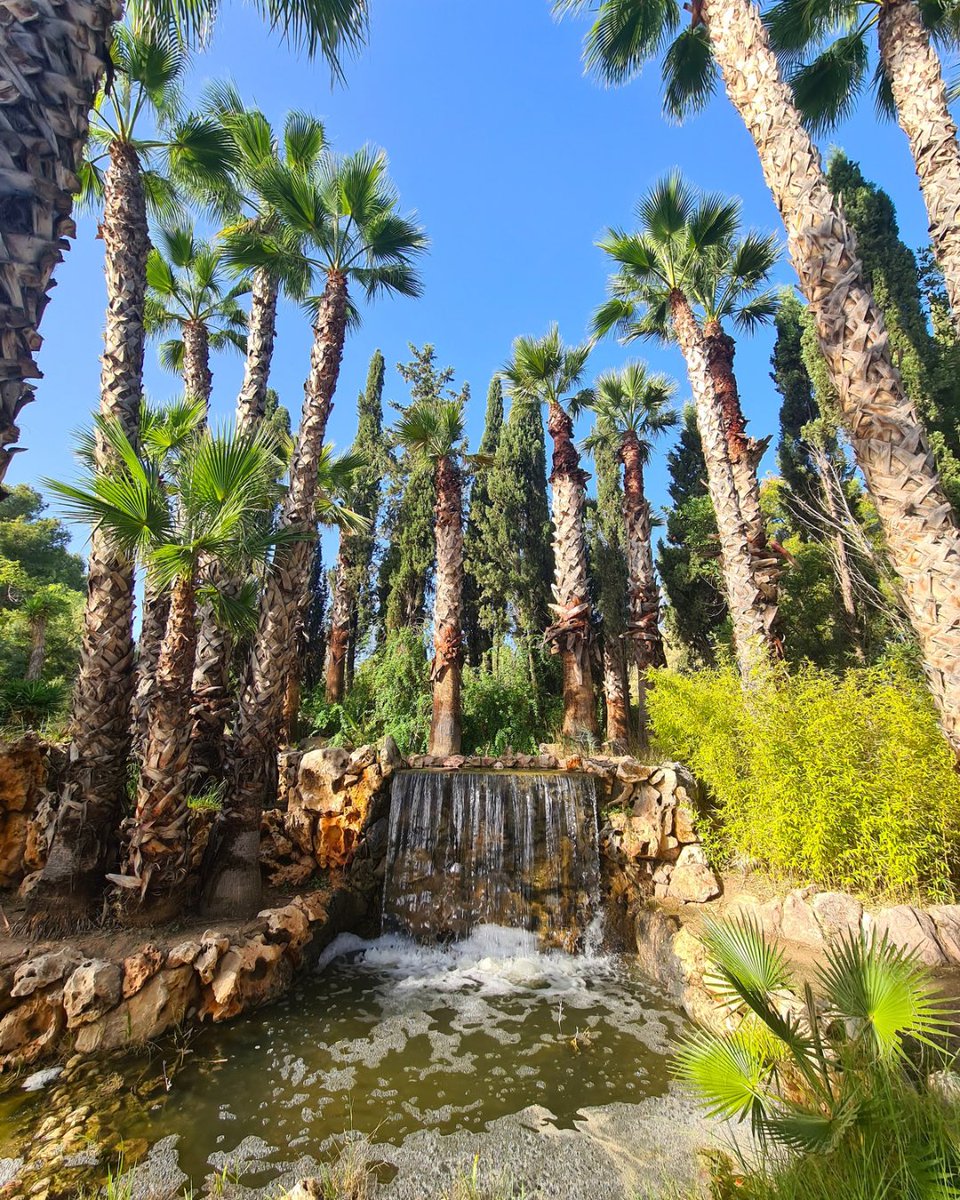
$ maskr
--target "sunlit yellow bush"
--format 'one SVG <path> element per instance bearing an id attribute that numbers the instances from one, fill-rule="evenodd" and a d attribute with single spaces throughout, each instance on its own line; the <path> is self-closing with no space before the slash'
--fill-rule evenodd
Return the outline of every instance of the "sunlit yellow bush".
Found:
<path id="1" fill-rule="evenodd" d="M 901 667 L 852 669 L 840 676 L 809 668 L 790 676 L 775 671 L 744 693 L 734 670 L 727 668 L 687 675 L 657 671 L 649 703 L 659 753 L 685 762 L 708 788 L 712 799 L 709 838 L 716 853 L 729 861 L 748 860 L 773 874 L 874 895 L 952 898 L 960 871 L 960 781 L 924 685 Z"/>

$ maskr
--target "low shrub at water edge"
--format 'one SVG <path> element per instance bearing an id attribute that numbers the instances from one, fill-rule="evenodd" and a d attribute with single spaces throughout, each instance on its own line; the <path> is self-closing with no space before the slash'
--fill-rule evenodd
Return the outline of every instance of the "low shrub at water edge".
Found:
<path id="1" fill-rule="evenodd" d="M 775 875 L 883 897 L 951 899 L 955 893 L 960 863 L 960 782 L 925 686 L 902 665 L 850 670 L 840 676 L 809 667 L 791 675 L 772 671 L 745 694 L 732 667 L 684 675 L 667 670 L 655 672 L 649 705 L 659 755 L 685 762 L 709 790 L 713 802 L 705 837 L 721 862 L 748 861 Z"/>

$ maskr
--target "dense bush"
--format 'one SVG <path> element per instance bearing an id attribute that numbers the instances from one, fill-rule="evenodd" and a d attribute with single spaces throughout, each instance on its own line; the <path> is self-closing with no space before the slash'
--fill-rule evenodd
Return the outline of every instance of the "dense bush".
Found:
<path id="1" fill-rule="evenodd" d="M 0 724 L 11 726 L 21 725 L 32 727 L 38 727 L 62 715 L 66 699 L 66 691 L 61 681 L 27 681 L 14 679 L 5 681 L 0 685 Z"/>
<path id="2" fill-rule="evenodd" d="M 391 633 L 384 644 L 358 666 L 353 685 L 340 705 L 325 705 L 322 687 L 304 697 L 300 717 L 312 731 L 341 746 L 376 742 L 389 733 L 404 754 L 426 752 L 431 713 L 431 689 L 428 651 L 421 633 L 409 629 Z M 532 752 L 559 725 L 562 713 L 557 662 L 539 648 L 501 646 L 490 668 L 464 670 L 462 699 L 463 751 L 469 753 Z"/>
<path id="3" fill-rule="evenodd" d="M 714 804 L 709 838 L 716 853 L 727 861 L 745 859 L 775 874 L 876 895 L 949 897 L 953 894 L 960 854 L 960 783 L 924 684 L 903 666 L 890 665 L 833 675 L 808 667 L 789 677 L 776 673 L 744 694 L 733 670 L 726 668 L 685 676 L 668 671 L 657 672 L 649 703 L 659 753 L 685 762 L 709 788 Z"/>

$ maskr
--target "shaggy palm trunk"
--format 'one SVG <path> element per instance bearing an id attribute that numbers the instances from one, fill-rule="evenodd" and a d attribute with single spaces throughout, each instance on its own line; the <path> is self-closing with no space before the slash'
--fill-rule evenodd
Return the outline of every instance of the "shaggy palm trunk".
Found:
<path id="1" fill-rule="evenodd" d="M 753 571 L 751 550 L 742 516 L 721 413 L 717 404 L 709 369 L 705 339 L 687 300 L 681 292 L 675 290 L 670 297 L 672 323 L 687 364 L 707 469 L 708 489 L 717 521 L 725 593 L 732 622 L 737 660 L 745 686 L 769 658 L 768 606 L 759 591 Z"/>
<path id="2" fill-rule="evenodd" d="M 606 741 L 625 746 L 630 736 L 629 703 L 629 688 L 624 640 L 618 636 L 603 636 L 603 664 L 604 696 L 606 715 Z"/>
<path id="3" fill-rule="evenodd" d="M 28 682 L 36 681 L 41 678 L 46 654 L 46 639 L 48 624 L 48 617 L 41 615 L 33 618 L 30 622 L 30 630 L 31 648 L 24 679 Z"/>
<path id="4" fill-rule="evenodd" d="M 23 406 L 33 399 L 33 387 L 25 381 L 40 377 L 34 357 L 42 342 L 38 332 L 54 270 L 76 229 L 71 214 L 78 183 L 76 173 L 87 138 L 89 114 L 108 63 L 109 29 L 122 14 L 122 6 L 112 0 L 5 0 L 0 7 L 0 125 L 3 131 L 3 154 L 0 160 L 0 465 L 0 482 L 4 476 L 20 433 L 15 422 Z"/>
<path id="5" fill-rule="evenodd" d="M 620 457 L 624 467 L 623 513 L 625 526 L 629 613 L 627 636 L 632 643 L 638 674 L 639 737 L 642 745 L 648 742 L 646 692 L 648 685 L 647 672 L 652 668 L 664 666 L 666 661 L 659 624 L 660 612 L 660 596 L 655 574 L 652 550 L 650 506 L 645 496 L 643 472 L 643 449 L 636 433 L 628 429 L 621 440 Z"/>
<path id="6" fill-rule="evenodd" d="M 261 597 L 259 621 L 239 701 L 236 730 L 232 740 L 228 791 L 208 846 L 205 908 L 212 914 L 243 914 L 255 910 L 261 895 L 259 863 L 260 817 L 274 773 L 284 695 L 290 673 L 296 670 L 296 630 L 302 604 L 308 589 L 316 535 L 317 479 L 327 422 L 331 411 L 342 358 L 348 306 L 347 279 L 342 273 L 330 272 L 318 309 L 309 374 L 306 381 L 300 427 L 290 469 L 290 483 L 281 518 L 281 528 L 302 534 L 304 539 L 280 548 Z"/>
<path id="7" fill-rule="evenodd" d="M 435 473 L 436 504 L 435 508 L 436 582 L 434 606 L 434 657 L 431 670 L 433 688 L 429 754 L 444 756 L 460 754 L 461 745 L 461 680 L 463 656 L 462 629 L 462 608 L 464 577 L 462 503 L 462 476 L 453 458 L 447 454 L 437 462 Z"/>
<path id="8" fill-rule="evenodd" d="M 938 262 L 942 270 L 956 330 L 960 335 L 960 146 L 957 139 L 957 127 L 950 114 L 940 60 L 924 27 L 916 0 L 880 0 L 878 19 L 878 32 L 881 60 L 893 95 L 899 124 L 908 137 L 928 216 L 930 235 Z"/>
<path id="9" fill-rule="evenodd" d="M 178 915 L 188 904 L 182 886 L 186 878 L 189 855 L 187 828 L 190 787 L 189 688 L 197 647 L 195 584 L 192 575 L 177 581 L 171 592 L 170 612 L 158 662 L 156 693 L 151 705 L 133 818 L 124 823 L 121 873 L 109 878 L 120 887 L 119 898 L 125 915 L 132 920 L 166 921 Z"/>
<path id="10" fill-rule="evenodd" d="M 247 335 L 247 347 L 243 380 L 236 404 L 236 425 L 238 432 L 250 434 L 257 430 L 265 415 L 268 385 L 275 340 L 278 291 L 276 283 L 268 272 L 262 268 L 253 273 Z"/>
<path id="11" fill-rule="evenodd" d="M 558 404 L 550 403 L 547 429 L 554 442 L 551 477 L 555 564 L 553 622 L 544 635 L 555 653 L 561 654 L 563 674 L 563 736 L 572 738 L 599 737 L 591 662 L 592 628 L 587 549 L 584 520 L 586 474 L 580 467 L 580 457 L 573 439 L 573 423 L 568 413 Z"/>
<path id="12" fill-rule="evenodd" d="M 338 556 L 336 566 L 325 674 L 325 699 L 328 704 L 340 703 L 344 696 L 345 671 L 350 641 L 353 601 L 350 584 L 349 535 L 341 529 Z"/>
<path id="13" fill-rule="evenodd" d="M 921 646 L 927 678 L 948 740 L 960 755 L 960 529 L 940 482 L 926 436 L 892 361 L 883 317 L 864 280 L 853 236 L 827 184 L 816 151 L 782 80 L 757 10 L 746 0 L 704 0 L 703 11 L 727 91 L 756 142 L 764 174 L 785 222 L 791 256 L 812 314 L 856 458 L 880 517 L 891 562 L 900 580 L 904 605 Z"/>
<path id="14" fill-rule="evenodd" d="M 765 621 L 774 655 L 781 655 L 781 644 L 777 634 L 778 564 L 768 545 L 765 522 L 761 511 L 760 492 L 757 470 L 770 439 L 757 440 L 747 435 L 734 367 L 735 342 L 723 329 L 718 321 L 706 322 L 703 330 L 707 353 L 708 368 L 721 414 L 742 518 L 751 552 L 753 569 L 758 589 L 768 606 Z"/>
<path id="15" fill-rule="evenodd" d="M 183 354 L 182 375 L 187 396 L 194 401 L 203 400 L 205 411 L 208 407 L 212 391 L 212 374 L 209 364 L 209 335 L 205 324 L 198 320 L 189 320 L 182 326 Z"/>
<path id="16" fill-rule="evenodd" d="M 104 534 L 95 529 L 91 536 L 87 601 L 84 613 L 79 670 L 73 696 L 69 758 L 47 864 L 27 903 L 31 917 L 56 925 L 82 921 L 89 913 L 116 847 L 116 832 L 125 799 L 134 676 L 133 611 L 134 566 L 131 560 L 115 552 Z M 129 146 L 113 145 L 106 180 L 101 234 L 104 244 L 107 306 L 101 376 L 100 415 L 119 422 L 131 444 L 137 444 L 142 393 L 146 269 L 149 241 L 145 201 L 137 156 Z M 112 467 L 115 456 L 106 441 L 98 435 L 95 453 L 99 471 Z"/>
<path id="17" fill-rule="evenodd" d="M 170 595 L 168 589 L 159 589 L 148 575 L 144 580 L 140 634 L 137 646 L 136 684 L 132 707 L 134 748 L 139 752 L 142 748 L 146 733 L 150 702 L 155 689 L 157 668 L 161 644 L 169 615 Z"/>

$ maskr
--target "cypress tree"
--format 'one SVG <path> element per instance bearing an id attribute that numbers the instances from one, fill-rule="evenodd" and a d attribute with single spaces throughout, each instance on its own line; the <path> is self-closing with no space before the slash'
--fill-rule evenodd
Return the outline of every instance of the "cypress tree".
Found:
<path id="1" fill-rule="evenodd" d="M 716 519 L 707 490 L 705 462 L 693 405 L 685 405 L 677 446 L 666 455 L 670 480 L 668 490 L 673 506 L 667 517 L 666 539 L 658 542 L 657 567 L 669 601 L 668 622 L 676 636 L 696 661 L 709 665 L 715 661 L 715 637 L 724 633 L 728 615 L 723 590 Z"/>
<path id="2" fill-rule="evenodd" d="M 504 426 L 493 466 L 487 473 L 489 500 L 484 573 L 479 580 L 482 604 L 492 607 L 505 600 L 507 619 L 516 635 L 529 641 L 539 636 L 548 625 L 553 573 L 552 529 L 547 498 L 546 459 L 543 423 L 538 402 L 513 398 L 509 416 Z"/>
<path id="3" fill-rule="evenodd" d="M 777 334 L 771 362 L 773 367 L 771 376 L 782 399 L 780 411 L 780 437 L 777 453 L 780 472 L 788 491 L 809 504 L 816 502 L 818 491 L 815 468 L 811 460 L 809 448 L 802 434 L 804 427 L 820 416 L 811 379 L 804 360 L 803 338 L 805 308 L 792 289 L 785 289 L 781 296 L 775 322 Z"/>
<path id="4" fill-rule="evenodd" d="M 464 615 L 466 647 L 470 666 L 479 667 L 483 656 L 491 650 L 497 638 L 505 633 L 506 605 L 502 592 L 489 592 L 484 596 L 481 579 L 489 579 L 497 570 L 489 535 L 492 519 L 489 478 L 491 465 L 479 468 L 471 488 L 465 535 Z M 500 443 L 504 420 L 502 384 L 499 376 L 494 376 L 488 388 L 484 430 L 478 452 L 485 458 L 494 459 Z"/>
<path id="5" fill-rule="evenodd" d="M 595 439 L 592 447 L 596 484 L 596 499 L 588 503 L 588 534 L 595 602 L 601 618 L 604 690 L 607 740 L 625 742 L 629 736 L 629 688 L 626 651 L 623 636 L 628 624 L 628 573 L 624 542 L 623 491 L 620 478 L 620 464 L 617 450 L 618 436 L 610 430 L 606 437 Z"/>
<path id="6" fill-rule="evenodd" d="M 393 459 L 386 511 L 385 536 L 387 548 L 381 564 L 379 587 L 384 633 L 423 625 L 426 614 L 426 602 L 434 576 L 434 490 L 431 466 L 402 451 Z M 410 343 L 411 361 L 397 365 L 397 370 L 409 387 L 412 402 L 458 395 L 449 388 L 454 372 L 450 366 L 437 370 L 435 348 L 429 343 L 420 348 Z M 459 394 L 465 405 L 469 398 L 469 385 L 464 385 Z M 394 405 L 402 413 L 407 406 Z"/>
<path id="7" fill-rule="evenodd" d="M 845 213 L 857 236 L 857 248 L 870 287 L 884 315 L 890 342 L 906 390 L 924 424 L 945 490 L 955 508 L 960 508 L 960 383 L 953 354 L 945 354 L 945 346 L 931 333 L 921 291 L 920 270 L 915 254 L 900 238 L 894 204 L 887 193 L 864 178 L 859 165 L 837 151 L 829 162 L 828 179 L 832 191 L 842 198 Z"/>
<path id="8" fill-rule="evenodd" d="M 357 398 L 358 422 L 352 452 L 362 457 L 367 465 L 356 472 L 350 507 L 369 521 L 368 529 L 351 534 L 350 591 L 355 600 L 347 673 L 351 674 L 357 652 L 365 648 L 377 620 L 377 594 L 373 576 L 373 567 L 382 498 L 382 481 L 389 471 L 390 459 L 383 432 L 382 396 L 385 376 L 385 365 L 382 353 L 378 348 L 371 357 L 365 389 Z"/>

